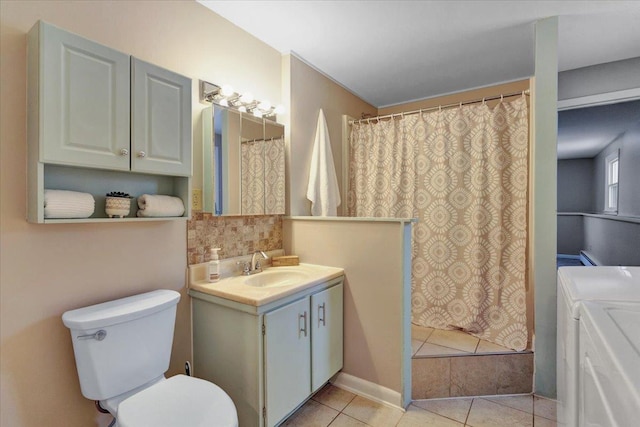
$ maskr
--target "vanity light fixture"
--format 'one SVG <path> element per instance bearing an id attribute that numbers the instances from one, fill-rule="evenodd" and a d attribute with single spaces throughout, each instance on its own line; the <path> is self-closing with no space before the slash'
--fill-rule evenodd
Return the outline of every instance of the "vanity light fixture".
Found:
<path id="1" fill-rule="evenodd" d="M 235 92 L 233 88 L 229 85 L 220 86 L 204 81 L 200 80 L 200 101 L 204 103 L 216 103 L 223 106 L 232 108 L 242 112 L 252 113 L 255 117 L 272 117 L 285 112 L 284 105 L 273 106 L 268 100 L 257 101 L 251 92 L 246 92 L 242 94 Z"/>

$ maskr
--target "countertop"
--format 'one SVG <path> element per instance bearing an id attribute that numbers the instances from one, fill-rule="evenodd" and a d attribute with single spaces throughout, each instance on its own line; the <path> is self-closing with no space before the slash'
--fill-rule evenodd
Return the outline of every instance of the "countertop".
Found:
<path id="1" fill-rule="evenodd" d="M 258 307 L 288 296 L 344 275 L 344 269 L 333 267 L 302 263 L 298 266 L 276 267 L 269 267 L 262 272 L 249 276 L 236 276 L 224 278 L 217 282 L 211 283 L 204 281 L 196 281 L 189 284 L 190 288 L 194 290 L 240 303 Z M 256 286 L 250 286 L 244 282 L 248 279 L 258 278 L 261 274 L 266 276 L 279 271 L 295 271 L 305 276 L 303 280 L 290 284 L 270 287 Z"/>

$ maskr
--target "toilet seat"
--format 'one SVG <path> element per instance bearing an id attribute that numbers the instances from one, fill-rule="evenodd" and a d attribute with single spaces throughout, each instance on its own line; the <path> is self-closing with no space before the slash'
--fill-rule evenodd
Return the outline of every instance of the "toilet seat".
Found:
<path id="1" fill-rule="evenodd" d="M 238 427 L 236 409 L 230 397 L 219 387 L 211 382 L 183 375 L 177 375 L 155 384 L 144 390 L 122 401 L 118 407 L 117 416 L 117 425 L 121 427 L 173 427 L 177 426 L 192 427 Z"/>

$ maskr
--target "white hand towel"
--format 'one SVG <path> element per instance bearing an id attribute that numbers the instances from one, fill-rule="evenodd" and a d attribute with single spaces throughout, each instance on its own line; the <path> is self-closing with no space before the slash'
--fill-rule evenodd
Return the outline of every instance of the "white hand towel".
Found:
<path id="1" fill-rule="evenodd" d="M 137 217 L 175 217 L 182 216 L 185 210 L 183 202 L 180 198 L 166 195 L 152 195 L 144 194 L 137 199 L 139 209 L 137 212 Z"/>
<path id="2" fill-rule="evenodd" d="M 88 193 L 64 190 L 56 190 L 44 189 L 44 218 L 88 218 L 94 213 L 95 207 L 95 201 L 92 195 Z"/>
<path id="3" fill-rule="evenodd" d="M 323 111 L 320 109 L 317 126 L 310 169 L 307 197 L 312 203 L 311 212 L 313 216 L 337 216 L 337 208 L 341 202 L 337 178 L 332 153 L 328 129 Z"/>

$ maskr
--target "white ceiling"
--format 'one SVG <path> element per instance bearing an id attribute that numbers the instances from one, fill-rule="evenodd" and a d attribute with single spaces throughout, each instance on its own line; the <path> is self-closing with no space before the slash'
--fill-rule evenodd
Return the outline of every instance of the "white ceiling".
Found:
<path id="1" fill-rule="evenodd" d="M 559 16 L 559 71 L 567 70 L 640 56 L 640 1 L 332 1 L 240 1 L 218 1 L 196 0 L 284 54 L 293 53 L 372 105 L 382 107 L 529 77 L 534 74 L 534 22 L 550 16 Z M 591 157 L 623 131 L 629 122 L 629 114 L 597 114 L 583 109 L 563 112 L 559 120 L 559 153 L 562 158 Z"/>
<path id="2" fill-rule="evenodd" d="M 640 56 L 640 1 L 300 1 L 198 1 L 284 54 L 292 52 L 374 106 L 381 107 L 528 77 L 534 73 L 534 21 L 546 17 L 560 15 L 559 36 L 559 65 L 560 71 Z"/>

